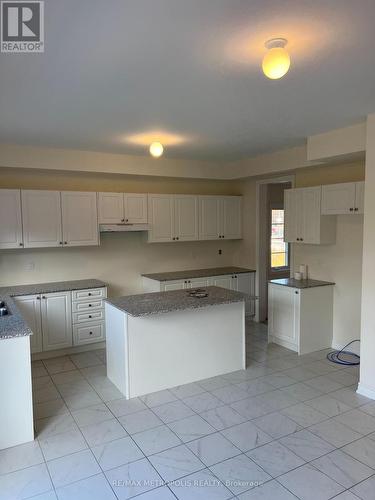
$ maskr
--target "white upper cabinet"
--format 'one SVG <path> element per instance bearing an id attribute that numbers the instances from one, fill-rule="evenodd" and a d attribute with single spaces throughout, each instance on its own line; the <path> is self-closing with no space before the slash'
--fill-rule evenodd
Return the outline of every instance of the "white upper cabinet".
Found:
<path id="1" fill-rule="evenodd" d="M 322 204 L 321 211 L 322 215 L 358 214 L 363 214 L 364 206 L 364 182 L 354 182 L 350 183 L 342 183 L 322 186 Z"/>
<path id="2" fill-rule="evenodd" d="M 124 193 L 124 218 L 126 223 L 130 223 L 139 224 L 148 222 L 148 213 L 147 194 L 129 193 Z"/>
<path id="3" fill-rule="evenodd" d="M 148 242 L 167 242 L 172 241 L 174 234 L 174 200 L 172 195 L 152 194 L 148 196 L 148 208 L 151 227 L 148 238 Z"/>
<path id="4" fill-rule="evenodd" d="M 221 234 L 222 238 L 229 239 L 238 239 L 242 238 L 242 198 L 238 196 L 226 196 L 221 198 L 221 203 L 222 209 L 221 216 Z"/>
<path id="5" fill-rule="evenodd" d="M 64 246 L 82 246 L 99 245 L 99 237 L 97 215 L 97 200 L 96 193 L 92 192 L 76 192 L 61 192 L 63 232 L 63 238 Z"/>
<path id="6" fill-rule="evenodd" d="M 198 197 L 189 195 L 174 195 L 174 239 L 182 241 L 190 241 L 198 239 Z"/>
<path id="7" fill-rule="evenodd" d="M 199 240 L 215 240 L 219 238 L 220 232 L 220 210 L 221 204 L 219 198 L 214 196 L 199 196 Z"/>
<path id="8" fill-rule="evenodd" d="M 23 246 L 22 229 L 21 206 L 21 201 L 20 190 L 4 189 L 0 189 L 0 214 L 2 214 L 0 228 L 0 249 L 6 249 L 19 248 Z"/>
<path id="9" fill-rule="evenodd" d="M 129 193 L 108 193 L 102 192 L 98 194 L 98 211 L 99 223 L 104 224 L 110 224 L 127 223 L 131 224 L 146 223 L 148 222 L 147 209 L 147 194 Z"/>
<path id="10" fill-rule="evenodd" d="M 327 244 L 335 242 L 335 217 L 321 216 L 321 186 L 304 188 L 285 190 L 284 194 L 285 224 L 285 241 L 309 244 Z"/>
<path id="11" fill-rule="evenodd" d="M 123 193 L 113 193 L 99 192 L 98 195 L 98 213 L 99 223 L 106 224 L 116 224 L 121 223 L 125 221 L 124 216 L 124 198 Z"/>
<path id="12" fill-rule="evenodd" d="M 23 232 L 24 246 L 27 248 L 50 247 L 57 247 L 62 245 L 62 228 L 60 191 L 22 190 L 22 204 Z"/>

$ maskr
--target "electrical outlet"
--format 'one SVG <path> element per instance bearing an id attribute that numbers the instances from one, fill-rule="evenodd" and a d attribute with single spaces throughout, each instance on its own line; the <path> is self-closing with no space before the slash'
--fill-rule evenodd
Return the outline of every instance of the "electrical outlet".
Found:
<path id="1" fill-rule="evenodd" d="M 218 251 L 219 256 L 220 255 L 222 255 L 222 251 L 220 248 Z"/>

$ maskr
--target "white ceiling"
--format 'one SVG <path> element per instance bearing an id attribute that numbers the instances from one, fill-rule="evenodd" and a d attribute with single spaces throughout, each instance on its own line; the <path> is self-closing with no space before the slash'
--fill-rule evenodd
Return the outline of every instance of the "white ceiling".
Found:
<path id="1" fill-rule="evenodd" d="M 369 113 L 375 111 L 375 39 L 374 32 L 375 0 L 82 0 L 46 0 L 45 5 L 46 50 L 44 54 L 0 54 L 0 142 L 136 154 L 143 154 L 147 148 L 127 143 L 126 137 L 160 130 L 179 135 L 177 143 L 166 148 L 166 156 L 173 157 L 230 160 L 300 144 L 310 135 L 361 121 Z M 281 36 L 287 38 L 292 61 L 291 71 L 282 80 L 272 81 L 265 78 L 260 69 L 264 40 Z"/>

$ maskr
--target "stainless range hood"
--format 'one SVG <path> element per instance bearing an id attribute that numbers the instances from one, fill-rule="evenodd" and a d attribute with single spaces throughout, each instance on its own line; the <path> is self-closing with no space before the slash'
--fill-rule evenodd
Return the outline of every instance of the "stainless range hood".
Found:
<path id="1" fill-rule="evenodd" d="M 99 226 L 100 232 L 119 232 L 144 231 L 148 231 L 151 229 L 150 228 L 149 224 L 100 224 Z"/>

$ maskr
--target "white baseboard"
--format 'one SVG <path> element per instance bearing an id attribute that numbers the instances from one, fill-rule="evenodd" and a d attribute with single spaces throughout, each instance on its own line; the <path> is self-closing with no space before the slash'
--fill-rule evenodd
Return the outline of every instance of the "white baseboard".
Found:
<path id="1" fill-rule="evenodd" d="M 362 383 L 359 383 L 356 392 L 361 395 L 371 399 L 375 400 L 375 387 L 369 387 Z"/>

